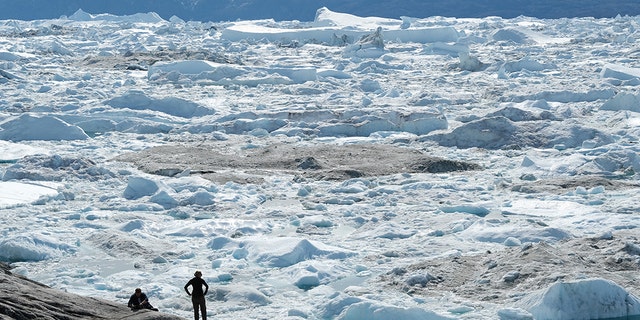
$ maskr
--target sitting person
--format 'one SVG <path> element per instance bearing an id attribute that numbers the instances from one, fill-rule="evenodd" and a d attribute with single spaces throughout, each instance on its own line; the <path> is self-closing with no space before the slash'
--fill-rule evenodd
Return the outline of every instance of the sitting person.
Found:
<path id="1" fill-rule="evenodd" d="M 149 302 L 147 297 L 146 294 L 142 293 L 141 289 L 140 288 L 136 288 L 134 293 L 130 298 L 127 306 L 133 310 L 146 309 L 152 309 L 150 310 L 158 311 L 158 309 L 154 308 Z"/>

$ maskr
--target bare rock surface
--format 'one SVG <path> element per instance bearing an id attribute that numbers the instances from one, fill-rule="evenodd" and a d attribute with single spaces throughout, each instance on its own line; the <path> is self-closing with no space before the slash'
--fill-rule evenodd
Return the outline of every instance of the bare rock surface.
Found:
<path id="1" fill-rule="evenodd" d="M 608 190 L 625 190 L 639 187 L 638 183 L 626 180 L 594 175 L 584 175 L 580 176 L 554 177 L 541 179 L 534 181 L 520 181 L 519 183 L 515 183 L 509 188 L 513 191 L 532 194 L 539 193 L 546 193 L 561 194 L 570 190 L 574 190 L 579 187 L 588 188 L 592 188 L 600 186 L 604 187 Z"/>
<path id="2" fill-rule="evenodd" d="M 354 145 L 338 145 L 322 144 L 311 146 L 277 143 L 259 147 L 242 149 L 227 142 L 207 142 L 200 144 L 178 144 L 158 146 L 135 153 L 130 153 L 119 156 L 116 160 L 134 163 L 140 170 L 150 173 L 171 176 L 188 170 L 192 174 L 199 174 L 206 178 L 216 182 L 234 181 L 240 183 L 250 183 L 259 182 L 264 176 L 274 172 L 289 174 L 316 180 L 343 180 L 352 178 L 380 176 L 404 172 L 415 173 L 426 172 L 435 173 L 474 170 L 480 170 L 481 166 L 474 163 L 433 157 L 420 150 L 393 145 L 362 144 Z"/>
<path id="3" fill-rule="evenodd" d="M 635 295 L 640 293 L 640 285 L 637 280 L 637 275 L 640 270 L 639 238 L 632 232 L 620 232 L 617 237 L 574 238 L 554 243 L 526 243 L 497 251 L 489 251 L 467 255 L 453 255 L 431 259 L 397 268 L 380 278 L 381 285 L 390 290 L 397 290 L 415 296 L 444 296 L 451 292 L 463 297 L 502 304 L 516 300 L 522 295 L 514 294 L 519 292 L 523 294 L 547 287 L 559 281 L 568 281 L 591 278 L 603 278 L 613 281 Z"/>
<path id="4" fill-rule="evenodd" d="M 114 320 L 119 319 L 142 320 L 171 320 L 183 318 L 148 310 L 132 311 L 126 306 L 111 301 L 81 296 L 54 289 L 11 272 L 9 265 L 0 262 L 0 319 L 14 319 L 18 320 L 27 319 L 109 319 Z"/>

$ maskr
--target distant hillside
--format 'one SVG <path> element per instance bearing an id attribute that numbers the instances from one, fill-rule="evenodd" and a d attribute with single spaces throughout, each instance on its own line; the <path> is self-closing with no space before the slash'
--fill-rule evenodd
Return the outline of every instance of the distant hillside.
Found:
<path id="1" fill-rule="evenodd" d="M 640 0 L 612 0 L 608 1 L 596 0 L 542 0 L 538 1 L 522 0 L 449 0 L 445 1 L 423 0 L 386 1 L 382 0 L 320 0 L 316 1 L 300 0 L 112 0 L 106 1 L 84 0 L 1 0 L 0 5 L 0 20 L 12 19 L 27 20 L 57 18 L 63 15 L 69 16 L 79 9 L 92 13 L 110 13 L 120 15 L 154 11 L 166 19 L 174 15 L 186 20 L 213 21 L 227 21 L 272 18 L 276 20 L 293 20 L 308 21 L 313 20 L 316 10 L 324 5 L 333 11 L 349 13 L 361 16 L 372 16 L 396 18 L 403 16 L 422 18 L 430 16 L 465 17 L 475 17 L 498 16 L 510 18 L 522 15 L 543 18 L 580 17 L 588 16 L 597 18 L 621 15 L 640 15 Z"/>

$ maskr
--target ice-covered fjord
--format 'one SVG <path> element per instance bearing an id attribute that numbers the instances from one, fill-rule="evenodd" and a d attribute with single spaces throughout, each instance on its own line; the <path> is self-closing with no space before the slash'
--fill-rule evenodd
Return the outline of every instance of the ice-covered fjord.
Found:
<path id="1" fill-rule="evenodd" d="M 12 271 L 63 291 L 125 303 L 135 287 L 140 287 L 160 310 L 187 318 L 192 317 L 191 302 L 182 287 L 198 269 L 211 288 L 206 300 L 210 318 L 223 319 L 602 319 L 640 315 L 639 169 L 640 106 L 639 17 L 539 19 L 530 17 L 469 19 L 436 17 L 395 19 L 355 16 L 320 8 L 313 21 L 258 20 L 226 22 L 184 21 L 175 16 L 167 20 L 153 13 L 126 15 L 77 13 L 56 20 L 0 20 L 0 209 L 0 261 L 11 263 Z"/>

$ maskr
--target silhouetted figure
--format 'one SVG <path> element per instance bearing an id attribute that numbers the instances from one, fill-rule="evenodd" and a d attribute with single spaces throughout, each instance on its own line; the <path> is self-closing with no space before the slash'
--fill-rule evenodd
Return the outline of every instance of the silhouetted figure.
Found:
<path id="1" fill-rule="evenodd" d="M 204 279 L 201 278 L 203 274 L 199 271 L 196 271 L 193 278 L 184 286 L 184 288 L 188 295 L 191 296 L 192 301 L 194 310 L 194 319 L 199 320 L 199 311 L 201 312 L 203 320 L 207 320 L 206 305 L 205 296 L 208 291 L 208 286 Z M 192 292 L 189 292 L 188 287 L 192 285 Z M 203 286 L 205 287 L 203 292 Z"/>
<path id="2" fill-rule="evenodd" d="M 134 293 L 130 298 L 127 306 L 133 310 L 146 309 L 157 311 L 159 310 L 155 308 L 149 303 L 147 296 L 143 293 L 142 292 L 140 288 L 136 288 Z"/>

